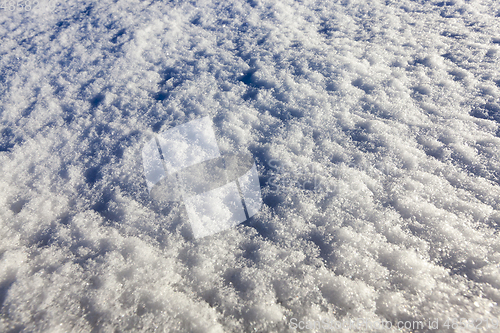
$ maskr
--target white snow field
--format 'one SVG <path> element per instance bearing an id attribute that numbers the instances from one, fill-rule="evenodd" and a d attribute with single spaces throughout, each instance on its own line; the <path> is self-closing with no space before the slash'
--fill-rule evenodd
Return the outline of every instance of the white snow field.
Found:
<path id="1" fill-rule="evenodd" d="M 500 3 L 495 0 L 462 0 L 222 1 L 40 0 L 30 11 L 1 0 L 0 29 L 0 332 L 499 332 L 500 275 Z M 154 135 L 201 117 L 211 118 L 220 154 L 250 153 L 256 162 L 264 204 L 255 216 L 232 228 L 208 237 L 194 238 L 183 203 L 160 203 L 150 198 L 140 152 Z M 392 325 L 366 327 L 383 321 Z"/>

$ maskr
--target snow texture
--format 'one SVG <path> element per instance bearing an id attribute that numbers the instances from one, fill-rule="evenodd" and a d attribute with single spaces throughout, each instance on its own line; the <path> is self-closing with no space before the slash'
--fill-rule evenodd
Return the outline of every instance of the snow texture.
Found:
<path id="1" fill-rule="evenodd" d="M 56 1 L 42 0 L 31 11 L 0 9 L 0 332 L 111 332 L 122 331 L 211 332 L 291 332 L 290 319 L 307 320 L 362 318 L 369 320 L 492 319 L 500 317 L 500 7 L 497 0 L 415 0 L 269 1 L 265 0 L 193 1 Z M 239 153 L 253 155 L 260 180 L 263 203 L 258 214 L 233 228 L 205 238 L 195 239 L 183 203 L 159 203 L 151 198 L 142 165 L 142 149 L 158 134 L 204 116 L 212 120 L 220 155 Z M 437 331 L 468 331 L 441 327 Z"/>

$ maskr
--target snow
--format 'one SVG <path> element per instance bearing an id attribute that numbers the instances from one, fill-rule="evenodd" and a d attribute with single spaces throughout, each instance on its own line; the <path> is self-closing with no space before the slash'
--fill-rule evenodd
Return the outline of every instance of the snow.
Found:
<path id="1" fill-rule="evenodd" d="M 442 325 L 448 319 L 489 320 L 480 326 L 495 333 L 494 320 L 500 317 L 500 34 L 500 8 L 496 0 L 302 1 L 233 0 L 229 1 L 46 1 L 29 11 L 0 9 L 0 236 L 0 332 L 39 331 L 59 332 L 78 331 L 293 332 L 290 321 L 346 320 L 360 318 L 371 321 L 440 321 L 439 331 L 455 331 Z M 142 153 L 154 137 L 201 119 L 210 119 L 216 137 L 198 144 L 217 148 L 221 156 L 235 154 L 252 155 L 259 176 L 263 203 L 257 215 L 223 232 L 196 239 L 185 204 L 155 197 L 144 173 Z M 207 158 L 187 150 L 172 164 Z M 216 216 L 227 214 L 209 203 L 217 198 L 206 195 L 207 208 Z M 400 331 L 395 327 L 379 332 Z"/>

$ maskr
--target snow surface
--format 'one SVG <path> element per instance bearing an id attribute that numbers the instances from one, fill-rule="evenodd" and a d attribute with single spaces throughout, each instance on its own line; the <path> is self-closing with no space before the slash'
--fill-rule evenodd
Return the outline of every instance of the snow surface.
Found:
<path id="1" fill-rule="evenodd" d="M 292 332 L 290 319 L 306 320 L 364 318 L 368 320 L 491 319 L 500 317 L 500 5 L 496 0 L 278 1 L 252 0 L 216 1 L 42 1 L 31 12 L 0 10 L 0 236 L 0 332 L 172 331 L 197 332 Z M 259 173 L 264 204 L 256 216 L 228 231 L 194 240 L 183 204 L 160 205 L 150 198 L 142 166 L 141 150 L 154 134 L 207 115 L 212 119 L 220 153 L 252 153 Z"/>

